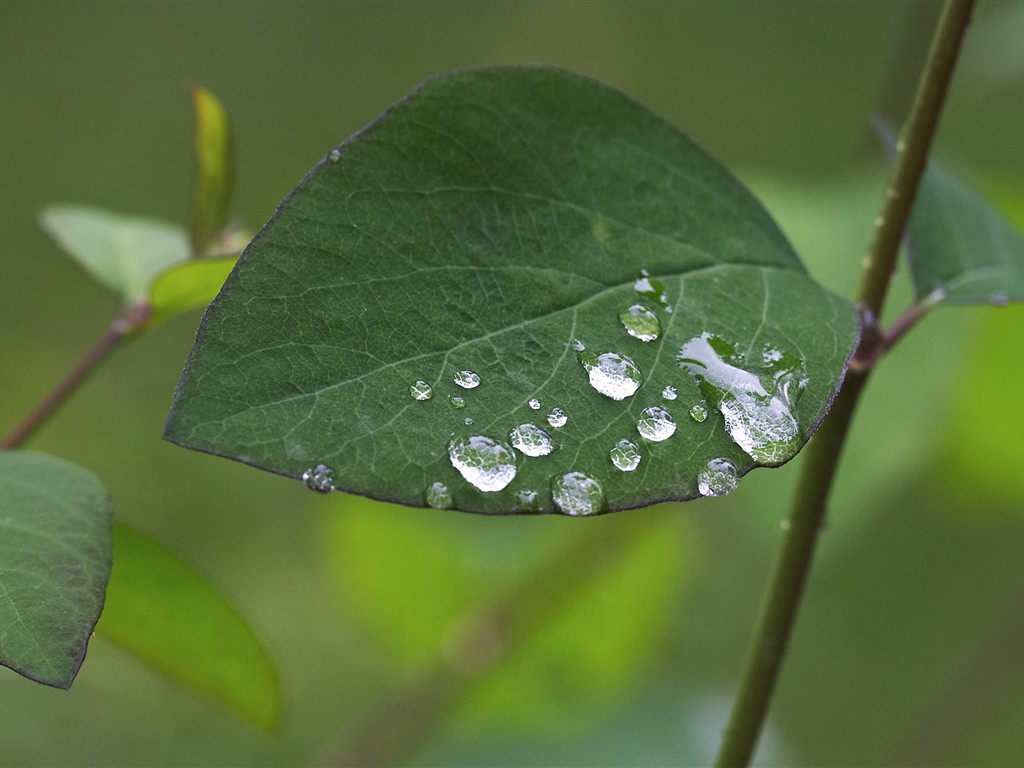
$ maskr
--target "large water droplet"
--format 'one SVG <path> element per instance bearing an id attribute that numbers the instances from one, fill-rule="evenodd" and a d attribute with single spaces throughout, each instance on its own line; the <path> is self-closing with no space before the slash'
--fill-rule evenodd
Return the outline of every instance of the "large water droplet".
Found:
<path id="1" fill-rule="evenodd" d="M 552 481 L 552 497 L 557 508 L 564 514 L 574 516 L 583 516 L 595 514 L 604 511 L 606 505 L 606 501 L 602 487 L 597 480 L 581 472 L 571 472 L 564 475 L 555 477 Z"/>
<path id="2" fill-rule="evenodd" d="M 650 342 L 656 340 L 661 332 L 660 322 L 657 317 L 652 311 L 642 304 L 633 304 L 620 311 L 619 318 L 628 334 L 644 342 Z"/>
<path id="3" fill-rule="evenodd" d="M 415 400 L 422 401 L 429 400 L 433 395 L 433 391 L 430 385 L 421 380 L 418 380 L 409 387 L 410 394 Z"/>
<path id="4" fill-rule="evenodd" d="M 641 411 L 641 416 L 637 423 L 637 430 L 643 437 L 651 441 L 658 442 L 666 440 L 675 433 L 677 425 L 671 415 L 664 409 L 659 406 L 651 406 Z"/>
<path id="5" fill-rule="evenodd" d="M 335 474 L 332 468 L 324 464 L 320 464 L 315 467 L 305 470 L 301 477 L 302 480 L 309 489 L 321 493 L 329 493 L 335 490 Z"/>
<path id="6" fill-rule="evenodd" d="M 568 419 L 567 414 L 561 408 L 555 407 L 548 413 L 547 420 L 550 425 L 555 428 L 559 428 L 564 427 Z"/>
<path id="7" fill-rule="evenodd" d="M 541 503 L 540 497 L 537 491 L 528 488 L 519 490 L 515 494 L 516 505 L 518 511 L 529 512 L 536 512 L 540 510 Z"/>
<path id="8" fill-rule="evenodd" d="M 800 447 L 800 429 L 791 411 L 792 403 L 805 381 L 799 374 L 803 367 L 795 357 L 785 356 L 766 365 L 764 377 L 726 362 L 723 356 L 740 362 L 733 346 L 706 332 L 684 344 L 678 354 L 679 365 L 692 376 L 704 395 L 723 414 L 726 428 L 734 442 L 756 461 L 766 464 L 780 464 L 793 456 Z"/>
<path id="9" fill-rule="evenodd" d="M 698 475 L 698 491 L 705 496 L 724 496 L 729 494 L 738 486 L 738 475 L 736 466 L 729 460 L 725 458 L 715 458 L 708 462 L 707 466 Z"/>
<path id="10" fill-rule="evenodd" d="M 672 401 L 676 400 L 678 395 L 675 387 L 670 385 L 666 385 L 662 390 L 661 395 L 665 400 Z"/>
<path id="11" fill-rule="evenodd" d="M 501 442 L 486 436 L 474 436 L 453 438 L 449 445 L 449 455 L 451 463 L 469 483 L 479 490 L 486 492 L 494 492 L 502 490 L 515 478 L 516 472 L 515 455 L 512 448 Z"/>
<path id="12" fill-rule="evenodd" d="M 471 370 L 463 370 L 455 373 L 453 379 L 455 384 L 465 389 L 473 389 L 480 385 L 480 376 Z"/>
<path id="13" fill-rule="evenodd" d="M 622 400 L 634 394 L 643 382 L 642 374 L 631 358 L 614 352 L 608 352 L 596 355 L 587 351 L 578 353 L 578 360 L 587 372 L 591 386 L 600 393 L 614 400 Z"/>
<path id="14" fill-rule="evenodd" d="M 436 509 L 447 509 L 452 507 L 453 503 L 453 498 L 447 486 L 440 482 L 435 482 L 427 488 L 425 495 L 425 499 L 428 505 Z"/>
<path id="15" fill-rule="evenodd" d="M 622 439 L 610 450 L 610 457 L 613 464 L 616 468 L 624 472 L 630 472 L 636 469 L 641 460 L 641 455 L 636 444 L 626 439 Z"/>
<path id="16" fill-rule="evenodd" d="M 453 395 L 449 395 L 449 403 L 455 408 L 463 408 L 467 405 L 465 399 L 459 396 Z"/>
<path id="17" fill-rule="evenodd" d="M 529 407 L 534 410 L 539 410 L 541 406 L 541 401 L 537 398 L 531 398 L 528 402 Z"/>
<path id="18" fill-rule="evenodd" d="M 510 432 L 510 439 L 513 446 L 525 455 L 531 457 L 538 457 L 550 454 L 554 448 L 550 435 L 541 428 L 531 423 L 526 423 L 518 426 Z"/>

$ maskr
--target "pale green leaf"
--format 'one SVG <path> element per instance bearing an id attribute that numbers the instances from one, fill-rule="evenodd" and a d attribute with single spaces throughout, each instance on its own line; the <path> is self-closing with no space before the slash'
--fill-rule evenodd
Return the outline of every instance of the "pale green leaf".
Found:
<path id="1" fill-rule="evenodd" d="M 163 322 L 180 313 L 208 305 L 217 294 L 237 260 L 234 256 L 189 261 L 173 266 L 155 278 L 149 290 L 149 298 L 152 310 L 151 323 L 156 324 Z"/>

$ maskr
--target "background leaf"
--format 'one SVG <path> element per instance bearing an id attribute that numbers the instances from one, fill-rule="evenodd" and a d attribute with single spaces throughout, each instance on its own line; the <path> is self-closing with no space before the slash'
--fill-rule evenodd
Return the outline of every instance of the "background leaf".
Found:
<path id="1" fill-rule="evenodd" d="M 100 635 L 111 640 L 185 686 L 215 698 L 261 728 L 275 728 L 280 710 L 280 692 L 277 677 L 267 652 L 241 615 L 201 576 L 156 541 L 125 524 L 115 526 L 115 564 L 108 591 L 107 605 L 97 630 Z"/>
<path id="2" fill-rule="evenodd" d="M 104 603 L 104 593 L 110 573 L 112 507 L 107 491 L 95 475 L 73 464 L 45 454 L 23 451 L 0 451 L 0 663 L 36 681 L 59 688 L 70 687 L 84 659 L 89 640 Z"/>
<path id="3" fill-rule="evenodd" d="M 336 486 L 370 496 L 422 506 L 426 489 L 441 482 L 460 509 L 491 512 L 553 511 L 552 481 L 581 471 L 601 483 L 610 510 L 698 495 L 698 476 L 713 458 L 727 457 L 743 473 L 755 465 L 785 462 L 822 419 L 856 339 L 853 307 L 814 284 L 765 210 L 724 169 L 673 128 L 611 88 L 556 69 L 521 68 L 471 71 L 431 80 L 367 130 L 332 152 L 302 183 L 251 245 L 206 318 L 168 421 L 169 440 L 297 477 L 318 466 L 337 469 Z M 675 360 L 688 342 L 706 343 L 710 333 L 728 364 L 723 386 L 744 389 L 752 376 L 764 383 L 775 411 L 780 358 L 792 379 L 790 433 L 783 451 L 743 453 L 717 412 L 699 424 L 687 414 L 706 398 L 726 413 L 728 396 L 702 388 Z M 644 386 L 622 403 L 598 393 L 576 355 L 576 339 L 585 344 L 593 366 L 605 353 L 634 360 Z M 448 453 L 481 435 L 506 471 L 500 494 L 461 479 Z M 525 423 L 548 429 L 556 450 L 546 457 L 519 459 L 509 485 L 510 431 Z M 667 410 L 679 428 L 669 440 L 643 439 L 637 422 L 651 406 Z M 652 344 L 626 333 L 621 313 L 637 305 L 662 331 Z M 620 472 L 611 464 L 610 450 L 629 438 L 642 456 L 638 471 Z M 452 383 L 463 370 L 479 374 L 480 386 L 467 392 Z M 549 428 L 543 417 L 557 407 L 569 415 L 565 427 Z M 416 401 L 409 390 L 417 380 L 433 389 L 433 399 Z M 747 433 L 779 425 L 743 423 Z M 663 387 L 675 387 L 677 400 L 662 399 Z"/>
<path id="4" fill-rule="evenodd" d="M 187 237 L 182 228 L 152 218 L 125 215 L 86 206 L 61 205 L 48 207 L 40 215 L 40 224 L 63 250 L 82 266 L 99 282 L 116 293 L 125 305 L 145 297 L 151 282 L 157 274 L 174 264 L 188 259 L 190 255 Z"/>
<path id="5" fill-rule="evenodd" d="M 204 255 L 224 227 L 233 186 L 233 168 L 231 127 L 227 112 L 218 98 L 208 90 L 200 86 L 192 86 L 192 93 L 195 117 L 194 134 L 195 174 L 193 198 L 189 219 L 189 233 L 194 254 Z"/>
<path id="6" fill-rule="evenodd" d="M 171 267 L 157 276 L 149 288 L 149 299 L 152 309 L 151 324 L 157 324 L 163 322 L 180 313 L 208 305 L 218 293 L 224 281 L 237 261 L 236 257 L 226 257 L 187 261 Z"/>

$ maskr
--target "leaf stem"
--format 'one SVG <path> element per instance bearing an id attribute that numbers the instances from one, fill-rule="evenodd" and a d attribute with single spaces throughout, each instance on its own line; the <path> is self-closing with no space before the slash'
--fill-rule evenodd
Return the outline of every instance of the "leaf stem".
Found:
<path id="1" fill-rule="evenodd" d="M 910 116 L 897 150 L 897 159 L 867 258 L 859 298 L 866 324 L 858 352 L 829 414 L 807 448 L 807 456 L 788 521 L 788 528 L 764 602 L 742 676 L 737 696 L 716 762 L 719 767 L 748 765 L 752 758 L 792 631 L 841 453 L 857 403 L 887 337 L 877 331 L 876 318 L 880 315 L 896 263 L 898 250 L 926 162 L 974 0 L 948 0 L 940 18 Z M 908 318 L 907 329 L 919 318 Z M 893 344 L 902 333 L 889 340 Z"/>
<path id="2" fill-rule="evenodd" d="M 143 300 L 125 308 L 111 324 L 104 334 L 79 362 L 57 385 L 0 444 L 0 450 L 15 449 L 26 439 L 66 400 L 94 369 L 103 360 L 117 347 L 124 337 L 147 322 L 151 313 L 151 309 L 148 301 Z"/>

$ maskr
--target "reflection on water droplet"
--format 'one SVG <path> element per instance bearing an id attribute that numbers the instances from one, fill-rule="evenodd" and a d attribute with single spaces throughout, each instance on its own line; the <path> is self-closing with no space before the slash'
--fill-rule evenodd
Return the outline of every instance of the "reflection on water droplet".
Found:
<path id="1" fill-rule="evenodd" d="M 455 373 L 453 379 L 455 384 L 465 389 L 473 389 L 480 385 L 480 379 L 479 375 L 472 371 L 468 370 L 463 370 Z"/>
<path id="2" fill-rule="evenodd" d="M 590 384 L 598 392 L 614 400 L 622 400 L 633 395 L 643 382 L 642 374 L 631 358 L 614 352 L 608 352 L 597 355 L 584 351 L 578 354 L 579 361 L 588 374 Z"/>
<path id="3" fill-rule="evenodd" d="M 663 399 L 671 401 L 675 400 L 677 397 L 677 392 L 676 388 L 670 385 L 666 385 L 663 389 L 661 393 Z"/>
<path id="4" fill-rule="evenodd" d="M 447 486 L 440 482 L 435 482 L 427 488 L 425 495 L 425 499 L 428 505 L 436 509 L 447 509 L 452 507 L 453 503 L 453 498 Z"/>
<path id="5" fill-rule="evenodd" d="M 554 448 L 550 435 L 541 428 L 531 423 L 526 423 L 518 426 L 510 432 L 510 440 L 513 446 L 525 455 L 531 457 L 538 457 L 550 454 Z"/>
<path id="6" fill-rule="evenodd" d="M 695 404 L 689 409 L 689 414 L 693 420 L 699 423 L 703 423 L 707 418 L 707 411 L 705 403 L 702 401 Z"/>
<path id="7" fill-rule="evenodd" d="M 336 148 L 329 153 L 329 158 L 331 162 L 336 162 L 340 159 L 341 155 L 341 150 Z"/>
<path id="8" fill-rule="evenodd" d="M 624 472 L 630 472 L 636 469 L 642 459 L 637 445 L 628 440 L 624 439 L 618 442 L 610 451 L 610 457 L 613 464 L 616 468 Z"/>
<path id="9" fill-rule="evenodd" d="M 459 396 L 449 395 L 449 402 L 453 407 L 458 408 L 465 408 L 466 403 L 465 399 Z"/>
<path id="10" fill-rule="evenodd" d="M 529 407 L 534 410 L 539 410 L 541 406 L 540 400 L 536 398 L 531 398 L 528 402 Z"/>
<path id="11" fill-rule="evenodd" d="M 479 490 L 486 492 L 494 492 L 502 490 L 513 480 L 516 474 L 515 454 L 510 446 L 489 437 L 477 435 L 475 436 L 453 438 L 449 445 L 449 457 L 452 464 L 469 483 Z"/>
<path id="12" fill-rule="evenodd" d="M 729 494 L 738 486 L 738 475 L 736 466 L 729 460 L 725 458 L 715 458 L 708 462 L 707 467 L 698 474 L 698 490 L 704 496 L 724 496 Z"/>
<path id="13" fill-rule="evenodd" d="M 633 304 L 620 311 L 619 318 L 628 334 L 644 342 L 650 342 L 656 340 L 661 332 L 660 322 L 655 314 L 643 304 Z"/>
<path id="14" fill-rule="evenodd" d="M 572 472 L 556 477 L 552 481 L 552 497 L 557 508 L 564 514 L 574 516 L 583 516 L 595 514 L 604 511 L 606 502 L 603 490 L 597 480 L 581 472 Z"/>
<path id="15" fill-rule="evenodd" d="M 677 358 L 680 366 L 692 376 L 704 395 L 723 415 L 727 431 L 734 442 L 756 461 L 767 464 L 779 464 L 792 457 L 800 447 L 800 429 L 790 409 L 806 383 L 802 361 L 789 354 L 770 351 L 767 357 L 776 358 L 765 364 L 764 380 L 757 374 L 726 362 L 723 356 L 741 363 L 733 345 L 706 332 L 682 345 Z"/>
<path id="16" fill-rule="evenodd" d="M 321 493 L 329 493 L 335 490 L 334 482 L 335 478 L 334 470 L 325 464 L 320 464 L 313 468 L 310 468 L 304 471 L 301 478 L 309 489 Z"/>
<path id="17" fill-rule="evenodd" d="M 518 511 L 531 512 L 539 511 L 541 504 L 539 495 L 537 491 L 527 488 L 517 491 L 515 494 L 516 503 Z"/>
<path id="18" fill-rule="evenodd" d="M 666 410 L 658 406 L 651 406 L 641 411 L 641 416 L 637 423 L 637 431 L 645 438 L 654 442 L 660 442 L 666 440 L 674 434 L 677 426 L 674 420 Z"/>
<path id="19" fill-rule="evenodd" d="M 556 407 L 551 410 L 547 416 L 547 420 L 550 425 L 555 428 L 562 428 L 567 422 L 567 414 L 561 409 Z"/>
<path id="20" fill-rule="evenodd" d="M 418 380 L 409 387 L 410 395 L 416 400 L 420 401 L 429 400 L 433 395 L 433 389 L 424 381 Z"/>

